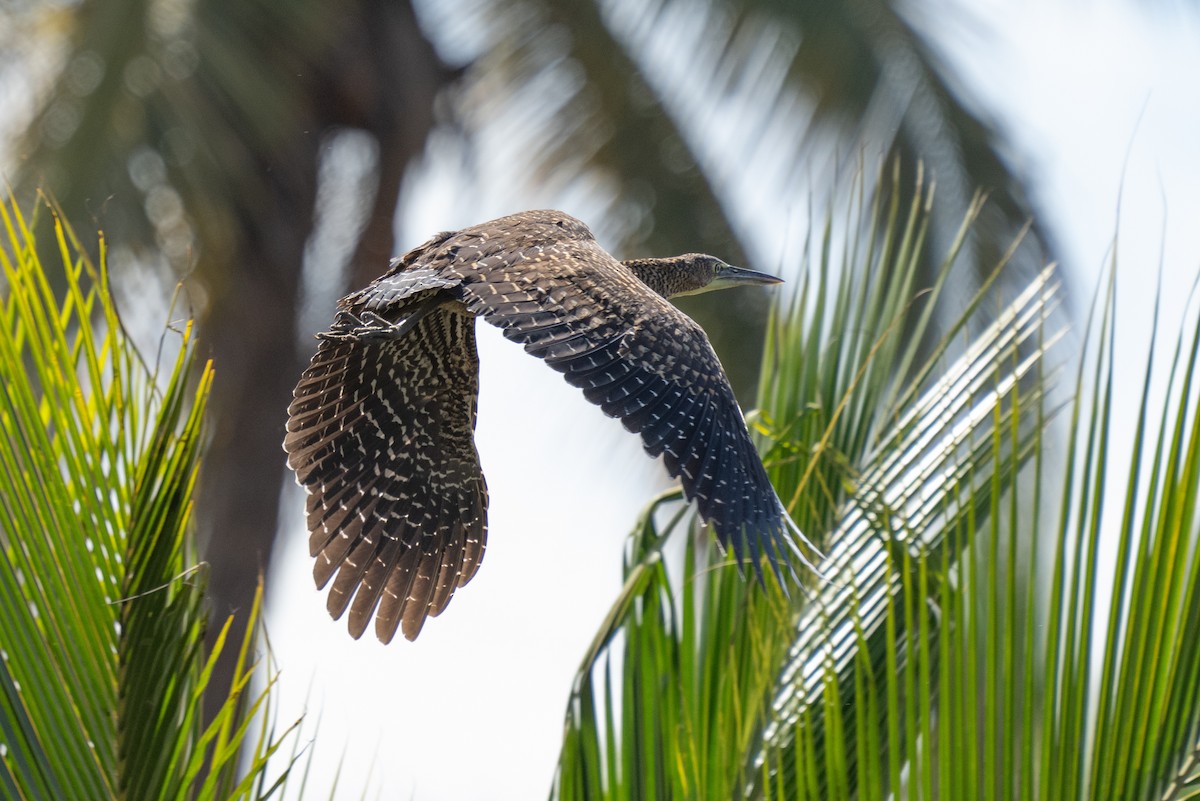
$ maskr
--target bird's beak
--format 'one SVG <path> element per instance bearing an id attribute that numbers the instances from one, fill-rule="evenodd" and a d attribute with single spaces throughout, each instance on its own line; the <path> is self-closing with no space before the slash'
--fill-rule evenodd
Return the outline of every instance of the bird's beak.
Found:
<path id="1" fill-rule="evenodd" d="M 749 269 L 731 266 L 723 267 L 709 286 L 713 288 L 721 288 L 729 286 L 748 285 L 770 285 L 783 283 L 783 279 L 770 274 Z"/>

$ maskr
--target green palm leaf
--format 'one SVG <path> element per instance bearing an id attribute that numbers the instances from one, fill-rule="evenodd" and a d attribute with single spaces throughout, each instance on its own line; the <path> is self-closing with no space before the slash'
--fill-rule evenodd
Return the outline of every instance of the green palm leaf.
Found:
<path id="1" fill-rule="evenodd" d="M 234 682 L 217 718 L 206 728 L 199 714 L 213 664 L 225 642 L 223 633 L 213 654 L 204 653 L 204 566 L 196 561 L 191 535 L 194 487 L 202 450 L 204 405 L 213 377 L 211 365 L 196 366 L 191 324 L 163 336 L 162 355 L 176 350 L 164 370 L 144 362 L 125 334 L 107 288 L 101 239 L 99 267 L 89 260 L 68 226 L 51 210 L 59 269 L 46 270 L 35 246 L 35 226 L 11 202 L 0 207 L 6 238 L 0 256 L 5 281 L 0 302 L 0 657 L 0 786 L 10 798 L 262 798 L 264 762 L 283 742 L 267 721 L 256 735 L 248 726 L 254 720 L 270 721 L 268 692 L 249 692 L 249 682 L 259 669 L 254 624 L 243 643 Z M 249 776 L 237 774 L 239 751 L 249 746 Z M 247 616 L 257 620 L 258 601 Z"/>
<path id="2" fill-rule="evenodd" d="M 917 297 L 912 279 L 928 221 L 925 200 L 904 208 L 878 197 L 863 219 L 834 220 L 811 246 L 807 279 L 771 324 L 756 422 L 773 479 L 802 528 L 825 541 L 824 579 L 792 597 L 746 585 L 724 558 L 688 538 L 682 575 L 662 556 L 679 524 L 652 508 L 632 539 L 625 591 L 580 670 L 567 715 L 567 731 L 553 798 L 1055 799 L 1186 798 L 1196 795 L 1196 749 L 1200 733 L 1200 612 L 1197 490 L 1200 485 L 1200 431 L 1195 414 L 1200 327 L 1177 343 L 1169 371 L 1170 388 L 1160 410 L 1142 403 L 1129 465 L 1112 465 L 1112 302 L 1102 305 L 1069 403 L 1051 401 L 1057 372 L 1050 357 L 1061 332 L 1047 325 L 1058 299 L 1055 271 L 1046 270 L 1004 305 L 984 290 L 958 305 L 960 320 L 924 360 L 915 345 L 935 306 L 944 303 L 953 250 L 929 293 Z M 972 313 L 995 303 L 994 321 L 971 333 Z M 1065 442 L 1044 432 L 1057 413 L 1068 426 Z M 859 232 L 874 230 L 882 235 L 856 248 Z M 1104 554 L 1117 557 L 1110 579 Z"/>

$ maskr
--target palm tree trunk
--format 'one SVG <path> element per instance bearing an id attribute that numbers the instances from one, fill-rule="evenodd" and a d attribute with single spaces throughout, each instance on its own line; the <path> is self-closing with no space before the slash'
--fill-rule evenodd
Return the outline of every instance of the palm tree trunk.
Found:
<path id="1" fill-rule="evenodd" d="M 380 153 L 378 189 L 350 270 L 356 282 L 381 272 L 392 249 L 392 222 L 405 166 L 420 153 L 434 123 L 433 106 L 437 92 L 452 80 L 418 27 L 410 4 L 377 0 L 361 0 L 351 8 L 342 8 L 340 36 L 318 70 L 299 78 L 305 122 L 274 147 L 253 154 L 254 165 L 237 179 L 246 184 L 231 246 L 218 262 L 205 261 L 200 270 L 211 300 L 204 326 L 218 371 L 212 397 L 213 438 L 201 485 L 205 557 L 210 566 L 210 596 L 216 621 L 251 605 L 258 577 L 270 563 L 278 521 L 278 500 L 285 473 L 281 446 L 290 392 L 308 354 L 308 343 L 297 341 L 295 330 L 304 246 L 312 230 L 322 134 L 337 127 L 361 128 L 377 138 Z M 234 649 L 225 649 L 229 659 L 218 665 L 218 688 L 232 676 Z M 264 58 L 297 59 L 297 54 L 266 49 Z M 280 45 L 278 40 L 264 34 L 263 43 Z"/>

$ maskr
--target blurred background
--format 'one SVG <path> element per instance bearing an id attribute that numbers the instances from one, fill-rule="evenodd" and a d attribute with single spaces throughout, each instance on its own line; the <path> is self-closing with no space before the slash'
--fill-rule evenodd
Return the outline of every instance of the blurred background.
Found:
<path id="1" fill-rule="evenodd" d="M 898 157 L 903 188 L 920 165 L 937 183 L 933 253 L 945 251 L 976 188 L 992 201 L 966 255 L 982 275 L 1029 220 L 1035 220 L 1004 280 L 1014 287 L 1048 260 L 1065 264 L 1076 310 L 1086 311 L 1100 270 L 1119 252 L 1122 347 L 1143 355 L 1158 279 L 1165 282 L 1163 321 L 1177 322 L 1200 265 L 1200 13 L 1189 3 L 921 0 L 592 0 L 98 0 L 75 2 L 0 1 L 0 171 L 24 194 L 41 187 L 60 201 L 77 227 L 103 229 L 127 322 L 153 354 L 165 318 L 194 314 L 217 371 L 200 515 L 215 616 L 248 607 L 258 575 L 266 571 L 269 637 L 282 671 L 287 717 L 308 708 L 315 751 L 312 785 L 328 786 L 339 762 L 347 796 L 369 782 L 387 797 L 524 799 L 544 795 L 554 773 L 569 682 L 620 583 L 622 541 L 649 498 L 668 486 L 665 474 L 615 422 L 606 420 L 555 374 L 481 326 L 481 397 L 478 443 L 493 498 L 486 567 L 414 644 L 352 641 L 312 586 L 300 492 L 286 473 L 281 445 L 289 394 L 339 296 L 376 276 L 394 256 L 434 234 L 527 208 L 558 207 L 587 221 L 605 246 L 621 257 L 707 251 L 734 263 L 794 278 L 806 238 L 817 235 L 851 177 Z M 750 408 L 769 294 L 742 290 L 682 304 L 707 328 L 745 406 Z"/>

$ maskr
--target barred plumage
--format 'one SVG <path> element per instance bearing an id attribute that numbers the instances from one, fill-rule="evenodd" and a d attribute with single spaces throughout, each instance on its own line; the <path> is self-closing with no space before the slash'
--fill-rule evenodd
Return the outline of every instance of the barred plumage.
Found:
<path id="1" fill-rule="evenodd" d="M 558 211 L 531 211 L 437 236 L 397 260 L 372 285 L 341 300 L 335 321 L 294 391 L 284 446 L 299 483 L 308 491 L 308 525 L 318 587 L 333 580 L 327 607 L 335 619 L 350 608 L 350 632 L 358 638 L 374 614 L 377 636 L 387 643 L 399 627 L 414 640 L 428 615 L 437 615 L 480 566 L 486 540 L 487 491 L 473 441 L 478 381 L 473 319 L 480 316 L 558 371 L 605 412 L 642 437 L 646 452 L 663 460 L 720 540 L 758 571 L 763 553 L 777 573 L 802 539 L 771 486 L 723 370 L 702 329 L 665 298 L 735 283 L 777 283 L 777 278 L 730 266 L 703 254 L 619 262 L 600 248 L 584 223 Z"/>

